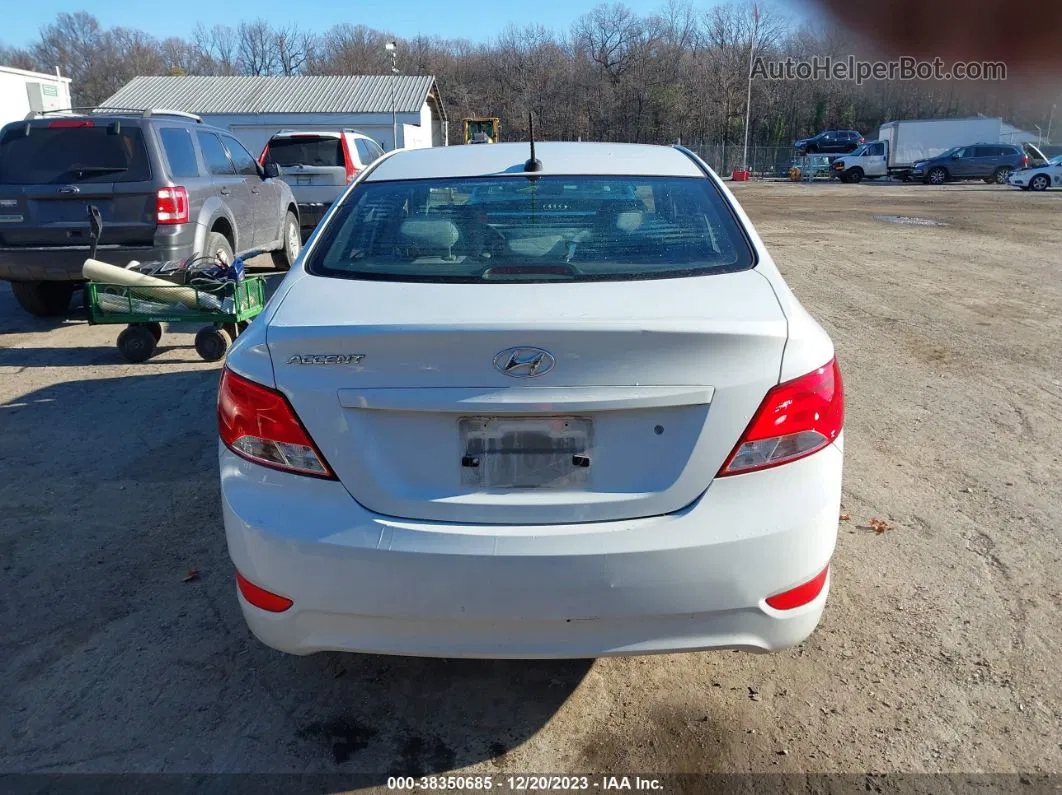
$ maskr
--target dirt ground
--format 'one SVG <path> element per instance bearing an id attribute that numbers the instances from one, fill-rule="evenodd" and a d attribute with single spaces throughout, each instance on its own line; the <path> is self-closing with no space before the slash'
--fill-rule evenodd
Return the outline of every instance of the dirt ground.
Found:
<path id="1" fill-rule="evenodd" d="M 657 773 L 713 771 L 1062 772 L 1062 422 L 1062 193 L 1030 194 L 992 186 L 738 184 L 734 187 L 794 291 L 833 336 L 845 378 L 847 409 L 844 503 L 831 597 L 820 629 L 800 648 L 769 657 L 729 652 L 562 662 L 445 661 L 330 654 L 295 659 L 273 652 L 251 638 L 238 612 L 219 512 L 213 404 L 219 368 L 196 359 L 190 332 L 166 333 L 163 353 L 145 365 L 124 365 L 113 346 L 116 328 L 32 319 L 18 309 L 6 284 L 0 290 L 0 673 L 0 772 L 219 772 L 364 773 L 381 785 L 388 775 L 436 771 Z M 875 216 L 932 219 L 946 225 L 898 224 Z M 889 523 L 883 534 L 869 528 L 873 518 Z"/>

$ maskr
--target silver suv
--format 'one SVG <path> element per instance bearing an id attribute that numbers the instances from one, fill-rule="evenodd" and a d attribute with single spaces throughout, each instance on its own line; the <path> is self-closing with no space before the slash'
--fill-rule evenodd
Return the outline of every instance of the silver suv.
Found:
<path id="1" fill-rule="evenodd" d="M 328 131 L 285 131 L 275 133 L 267 143 L 259 159 L 263 165 L 276 164 L 282 177 L 290 186 L 297 201 L 302 227 L 312 229 L 360 171 L 385 153 L 380 145 L 371 138 L 354 130 Z"/>
<path id="2" fill-rule="evenodd" d="M 31 114 L 26 120 L 6 125 L 0 132 L 0 278 L 11 281 L 16 299 L 31 315 L 46 316 L 66 313 L 73 293 L 82 280 L 81 270 L 90 247 L 88 206 L 95 205 L 101 212 L 104 227 L 97 257 L 121 266 L 130 261 L 175 260 L 199 254 L 218 253 L 231 260 L 236 253 L 271 252 L 275 266 L 286 270 L 296 258 L 301 246 L 297 205 L 289 187 L 279 178 L 275 167 L 263 167 L 228 131 L 204 125 L 197 116 L 167 111 L 115 111 L 100 109 L 85 113 Z"/>

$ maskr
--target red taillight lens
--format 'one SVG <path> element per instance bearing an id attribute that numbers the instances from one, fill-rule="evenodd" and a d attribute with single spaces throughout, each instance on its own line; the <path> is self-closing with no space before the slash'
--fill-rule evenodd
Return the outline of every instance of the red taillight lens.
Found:
<path id="1" fill-rule="evenodd" d="M 799 459 L 818 451 L 836 439 L 843 426 L 843 388 L 839 369 L 835 359 L 806 375 L 774 387 L 767 394 L 746 430 L 719 473 L 724 476 L 768 468 Z"/>
<path id="2" fill-rule="evenodd" d="M 1022 160 L 1022 166 L 1024 167 L 1028 167 L 1029 162 L 1029 158 L 1027 154 L 1024 154 Z"/>
<path id="3" fill-rule="evenodd" d="M 348 139 L 346 135 L 341 135 L 341 141 L 346 177 L 346 184 L 350 184 L 355 180 L 358 170 L 354 163 L 351 150 Z"/>
<path id="4" fill-rule="evenodd" d="M 335 477 L 283 394 L 241 377 L 225 369 L 222 375 L 218 397 L 218 412 L 219 434 L 224 444 L 236 454 L 257 464 L 289 472 L 327 478 Z"/>
<path id="5" fill-rule="evenodd" d="M 829 567 L 827 566 L 813 579 L 794 588 L 767 598 L 766 603 L 774 609 L 783 610 L 790 610 L 812 602 L 822 591 L 828 575 Z"/>
<path id="6" fill-rule="evenodd" d="M 237 571 L 235 575 L 238 587 L 243 596 L 251 605 L 270 612 L 284 612 L 293 605 L 293 601 L 285 597 L 277 595 L 258 586 L 248 580 Z"/>
<path id="7" fill-rule="evenodd" d="M 55 120 L 48 123 L 48 128 L 95 128 L 95 122 L 90 120 Z"/>
<path id="8" fill-rule="evenodd" d="M 156 220 L 158 224 L 169 225 L 187 223 L 189 219 L 189 202 L 187 190 L 183 187 L 160 188 L 157 192 L 156 203 Z"/>
<path id="9" fill-rule="evenodd" d="M 864 137 L 861 136 L 859 139 L 859 143 L 861 144 L 865 143 L 865 141 Z"/>
<path id="10" fill-rule="evenodd" d="M 266 161 L 268 156 L 269 150 L 269 146 L 268 141 L 258 159 L 259 165 L 265 166 Z"/>

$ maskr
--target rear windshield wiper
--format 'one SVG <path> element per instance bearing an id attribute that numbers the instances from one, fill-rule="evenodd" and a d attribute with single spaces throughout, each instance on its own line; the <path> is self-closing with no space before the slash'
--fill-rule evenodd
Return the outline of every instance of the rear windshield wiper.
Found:
<path id="1" fill-rule="evenodd" d="M 70 169 L 71 172 L 82 175 L 87 174 L 92 174 L 118 172 L 122 172 L 129 171 L 127 167 L 86 166 L 85 166 L 75 166 Z"/>

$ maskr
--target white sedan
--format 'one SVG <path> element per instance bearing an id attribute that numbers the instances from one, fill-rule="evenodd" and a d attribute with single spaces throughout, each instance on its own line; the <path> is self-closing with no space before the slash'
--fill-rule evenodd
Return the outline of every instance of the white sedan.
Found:
<path id="1" fill-rule="evenodd" d="M 1062 154 L 1048 161 L 1045 165 L 1034 167 L 1027 167 L 1013 171 L 1008 178 L 1008 184 L 1019 187 L 1023 190 L 1043 191 L 1051 187 L 1062 188 Z"/>
<path id="2" fill-rule="evenodd" d="M 241 335 L 229 354 L 219 390 L 220 472 L 225 527 L 242 611 L 253 633 L 269 646 L 298 655 L 327 650 L 449 657 L 584 657 L 729 648 L 774 652 L 798 644 L 815 629 L 827 600 L 841 494 L 843 393 L 832 342 L 792 295 L 735 197 L 695 154 L 680 148 L 615 144 L 541 143 L 534 161 L 526 143 L 397 151 L 368 167 L 333 207 L 261 316 Z"/>

